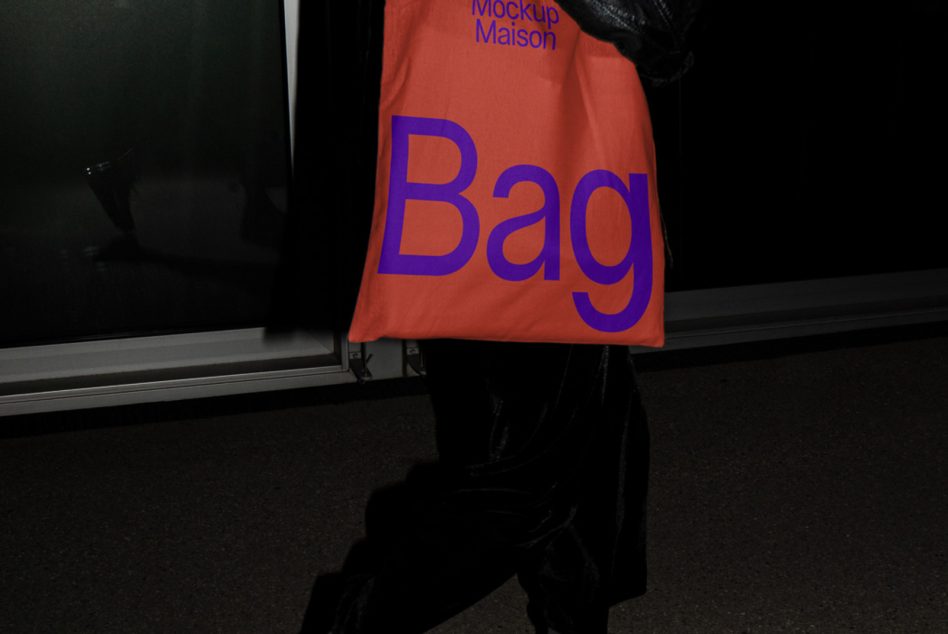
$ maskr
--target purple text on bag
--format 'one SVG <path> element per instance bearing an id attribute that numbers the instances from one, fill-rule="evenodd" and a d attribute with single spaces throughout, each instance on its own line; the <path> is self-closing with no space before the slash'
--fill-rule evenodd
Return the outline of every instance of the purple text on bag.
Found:
<path id="1" fill-rule="evenodd" d="M 648 178 L 646 174 L 629 174 L 628 188 L 616 174 L 605 170 L 596 170 L 588 173 L 580 181 L 573 195 L 570 217 L 570 236 L 576 260 L 585 275 L 594 282 L 605 285 L 613 285 L 625 278 L 631 268 L 633 272 L 633 289 L 630 301 L 626 308 L 615 314 L 601 313 L 593 306 L 588 293 L 574 291 L 573 298 L 580 317 L 589 325 L 602 332 L 622 332 L 632 327 L 645 313 L 651 296 L 653 271 L 648 192 Z M 602 188 L 611 189 L 620 194 L 630 214 L 632 236 L 627 254 L 617 265 L 603 265 L 595 259 L 589 246 L 586 225 L 589 200 L 593 193 Z"/>
<path id="2" fill-rule="evenodd" d="M 385 228 L 379 266 L 379 273 L 415 275 L 448 275 L 459 270 L 470 260 L 477 246 L 480 223 L 477 211 L 471 202 L 460 194 L 472 184 L 477 168 L 477 153 L 473 138 L 459 125 L 449 120 L 398 116 L 392 116 L 392 143 L 391 174 Z M 462 233 L 459 243 L 453 251 L 444 255 L 413 255 L 400 253 L 407 200 L 441 201 L 453 205 L 461 215 Z M 411 135 L 440 137 L 451 140 L 461 152 L 461 164 L 458 175 L 452 181 L 442 184 L 416 183 L 408 181 L 409 141 Z"/>
<path id="3" fill-rule="evenodd" d="M 392 155 L 388 206 L 378 273 L 429 276 L 444 276 L 457 272 L 471 260 L 479 242 L 480 220 L 476 207 L 462 194 L 476 178 L 477 154 L 475 141 L 462 126 L 450 120 L 395 116 L 392 120 Z M 601 332 L 622 332 L 634 326 L 644 314 L 651 298 L 653 270 L 648 174 L 629 174 L 628 186 L 613 172 L 599 169 L 588 172 L 577 184 L 570 205 L 570 239 L 576 262 L 588 280 L 601 285 L 615 285 L 632 273 L 633 289 L 628 305 L 617 313 L 603 313 L 596 309 L 586 292 L 573 292 L 573 300 L 580 318 L 589 326 Z M 525 281 L 543 269 L 545 280 L 560 280 L 559 188 L 552 174 L 537 165 L 516 165 L 504 171 L 497 180 L 493 194 L 495 198 L 507 198 L 514 186 L 520 183 L 534 183 L 544 192 L 544 204 L 539 210 L 502 221 L 489 233 L 487 245 L 487 261 L 495 276 L 510 281 Z M 454 206 L 461 215 L 462 233 L 458 246 L 448 254 L 439 256 L 402 254 L 400 250 L 404 227 L 406 205 L 409 200 L 440 201 Z M 595 259 L 589 244 L 586 224 L 590 197 L 600 189 L 610 189 L 621 197 L 629 213 L 632 235 L 628 252 L 618 264 L 606 265 Z M 408 182 L 409 139 L 413 135 L 447 138 L 458 147 L 461 157 L 459 173 L 451 182 L 442 184 Z M 545 222 L 544 244 L 537 258 L 524 264 L 511 263 L 503 254 L 503 246 L 509 235 L 541 221 Z"/>

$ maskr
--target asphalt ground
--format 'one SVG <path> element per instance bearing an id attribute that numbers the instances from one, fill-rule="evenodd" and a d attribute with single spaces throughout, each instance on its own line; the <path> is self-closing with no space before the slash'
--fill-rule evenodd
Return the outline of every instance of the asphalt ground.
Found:
<path id="1" fill-rule="evenodd" d="M 948 332 L 939 327 L 820 338 L 641 356 L 640 381 L 652 429 L 652 471 L 649 511 L 650 592 L 612 609 L 610 633 L 821 632 L 948 632 Z M 363 506 L 373 489 L 402 480 L 411 465 L 434 458 L 433 418 L 422 381 L 407 380 L 281 393 L 0 419 L 0 632 L 296 632 L 314 576 L 335 569 L 362 532 Z M 436 634 L 530 632 L 522 590 L 512 580 L 475 606 L 434 630 Z"/>

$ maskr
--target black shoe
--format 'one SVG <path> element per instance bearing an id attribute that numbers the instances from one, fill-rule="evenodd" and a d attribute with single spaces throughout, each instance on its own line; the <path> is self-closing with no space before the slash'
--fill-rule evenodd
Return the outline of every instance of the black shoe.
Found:
<path id="1" fill-rule="evenodd" d="M 341 597 L 343 585 L 341 574 L 335 573 L 320 576 L 315 580 L 310 599 L 299 634 L 330 634 L 335 621 L 337 608 Z"/>

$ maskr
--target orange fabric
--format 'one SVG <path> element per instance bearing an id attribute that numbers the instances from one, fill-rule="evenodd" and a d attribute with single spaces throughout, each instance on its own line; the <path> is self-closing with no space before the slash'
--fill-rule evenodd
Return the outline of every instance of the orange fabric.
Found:
<path id="1" fill-rule="evenodd" d="M 646 100 L 634 66 L 610 45 L 588 36 L 551 0 L 465 0 L 461 1 L 389 0 L 386 7 L 375 209 L 367 259 L 349 340 L 452 338 L 513 341 L 663 345 L 663 245 L 656 191 L 654 144 Z"/>

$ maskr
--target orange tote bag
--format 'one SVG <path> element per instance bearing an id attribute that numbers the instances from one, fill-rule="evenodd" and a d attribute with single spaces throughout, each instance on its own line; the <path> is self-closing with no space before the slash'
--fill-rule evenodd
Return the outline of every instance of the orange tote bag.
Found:
<path id="1" fill-rule="evenodd" d="M 654 145 L 646 100 L 634 65 L 611 45 L 588 36 L 552 0 L 388 0 L 386 5 L 375 206 L 367 258 L 349 339 L 359 343 L 385 337 L 410 339 L 451 338 L 505 341 L 663 345 L 663 243 L 656 189 Z"/>

